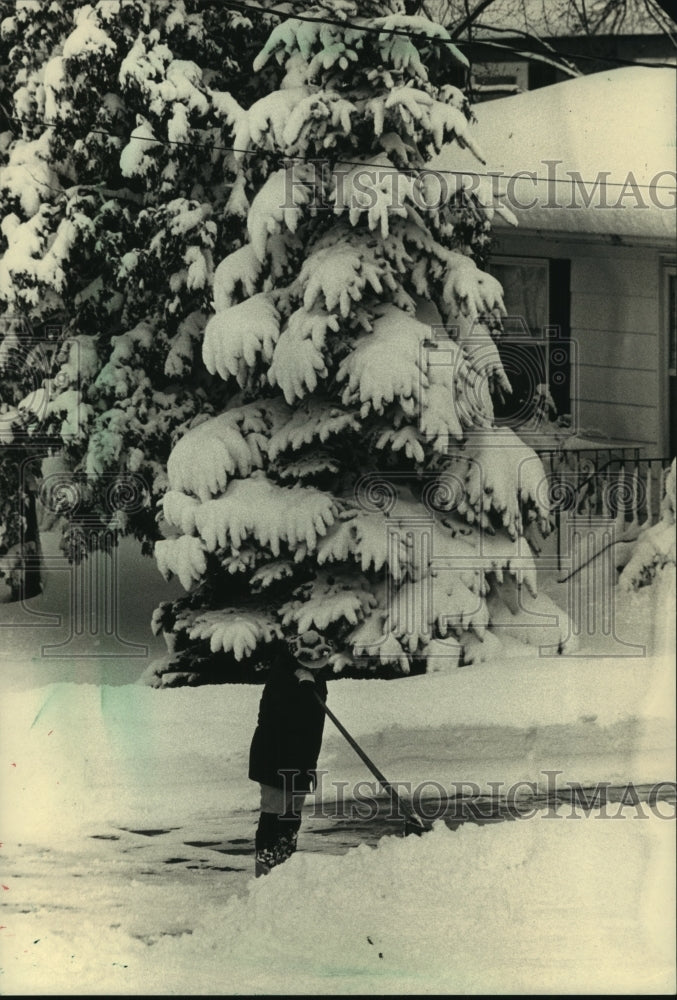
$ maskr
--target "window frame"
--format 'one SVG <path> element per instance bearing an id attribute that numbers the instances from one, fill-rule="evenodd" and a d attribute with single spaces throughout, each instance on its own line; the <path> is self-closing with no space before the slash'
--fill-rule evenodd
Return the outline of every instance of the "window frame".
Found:
<path id="1" fill-rule="evenodd" d="M 494 265 L 500 266 L 505 265 L 510 266 L 542 268 L 544 273 L 545 283 L 545 321 L 540 330 L 533 330 L 526 325 L 526 320 L 523 316 L 525 325 L 534 340 L 549 340 L 550 333 L 551 303 L 551 278 L 550 259 L 542 256 L 512 255 L 501 255 L 497 254 L 489 261 L 488 272 L 500 282 L 500 278 L 494 271 Z M 549 384 L 550 374 L 550 367 L 549 350 L 545 350 L 544 354 L 545 372 L 546 383 Z"/>
<path id="2" fill-rule="evenodd" d="M 660 410 L 663 443 L 661 448 L 662 456 L 673 457 L 677 451 L 677 259 L 670 257 L 661 259 L 660 284 L 661 313 L 660 318 L 661 365 L 663 390 L 663 404 Z M 675 337 L 674 349 L 675 357 L 671 359 L 672 337 Z M 670 367 L 670 360 L 675 360 L 675 367 Z M 675 324 L 671 328 L 671 319 Z"/>
<path id="3" fill-rule="evenodd" d="M 557 415 L 574 421 L 577 404 L 575 385 L 575 346 L 571 339 L 571 257 L 553 257 L 541 255 L 498 253 L 490 258 L 487 267 L 488 272 L 501 281 L 495 270 L 495 265 L 509 265 L 542 267 L 544 272 L 545 297 L 544 324 L 540 330 L 529 330 L 533 337 L 544 343 L 544 368 L 545 380 L 557 408 Z"/>

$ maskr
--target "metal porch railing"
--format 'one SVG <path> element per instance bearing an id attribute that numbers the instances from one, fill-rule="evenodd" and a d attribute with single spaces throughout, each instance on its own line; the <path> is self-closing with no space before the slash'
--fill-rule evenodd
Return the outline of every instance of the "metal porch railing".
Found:
<path id="1" fill-rule="evenodd" d="M 614 523 L 617 540 L 630 540 L 643 528 L 651 525 L 659 518 L 665 478 L 672 460 L 668 457 L 642 457 L 640 448 L 610 448 L 604 448 L 538 451 L 549 480 L 549 491 L 556 534 L 557 558 L 558 570 L 562 569 L 564 528 L 574 522 L 604 518 Z"/>

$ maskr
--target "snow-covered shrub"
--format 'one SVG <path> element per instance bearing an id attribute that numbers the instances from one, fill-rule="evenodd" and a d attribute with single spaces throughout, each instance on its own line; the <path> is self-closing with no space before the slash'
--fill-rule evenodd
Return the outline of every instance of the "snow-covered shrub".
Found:
<path id="1" fill-rule="evenodd" d="M 659 570 L 667 566 L 675 566 L 676 562 L 675 529 L 676 516 L 676 460 L 674 460 L 665 478 L 664 493 L 661 504 L 660 518 L 656 524 L 643 528 L 626 554 L 627 561 L 620 574 L 618 582 L 619 586 L 627 590 L 640 588 L 652 584 Z"/>

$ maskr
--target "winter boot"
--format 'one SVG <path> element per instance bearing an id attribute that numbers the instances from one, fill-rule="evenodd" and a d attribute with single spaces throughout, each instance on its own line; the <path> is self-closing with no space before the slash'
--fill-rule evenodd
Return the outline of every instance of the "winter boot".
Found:
<path id="1" fill-rule="evenodd" d="M 266 812 L 261 813 L 255 839 L 255 873 L 256 877 L 270 873 L 271 869 L 287 860 L 296 850 L 298 833 L 301 823 L 301 817 L 293 813 L 287 813 L 282 816 Z"/>

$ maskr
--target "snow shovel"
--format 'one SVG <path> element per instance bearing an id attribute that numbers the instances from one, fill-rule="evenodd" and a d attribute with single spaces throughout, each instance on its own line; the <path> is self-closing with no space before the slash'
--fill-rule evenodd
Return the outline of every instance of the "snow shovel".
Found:
<path id="1" fill-rule="evenodd" d="M 394 787 L 372 761 L 333 713 L 315 690 L 315 697 L 325 713 L 366 765 L 382 787 L 390 793 L 393 803 L 400 808 L 404 816 L 404 835 L 420 835 L 431 830 L 432 826 L 416 813 L 410 804 L 401 798 Z"/>

